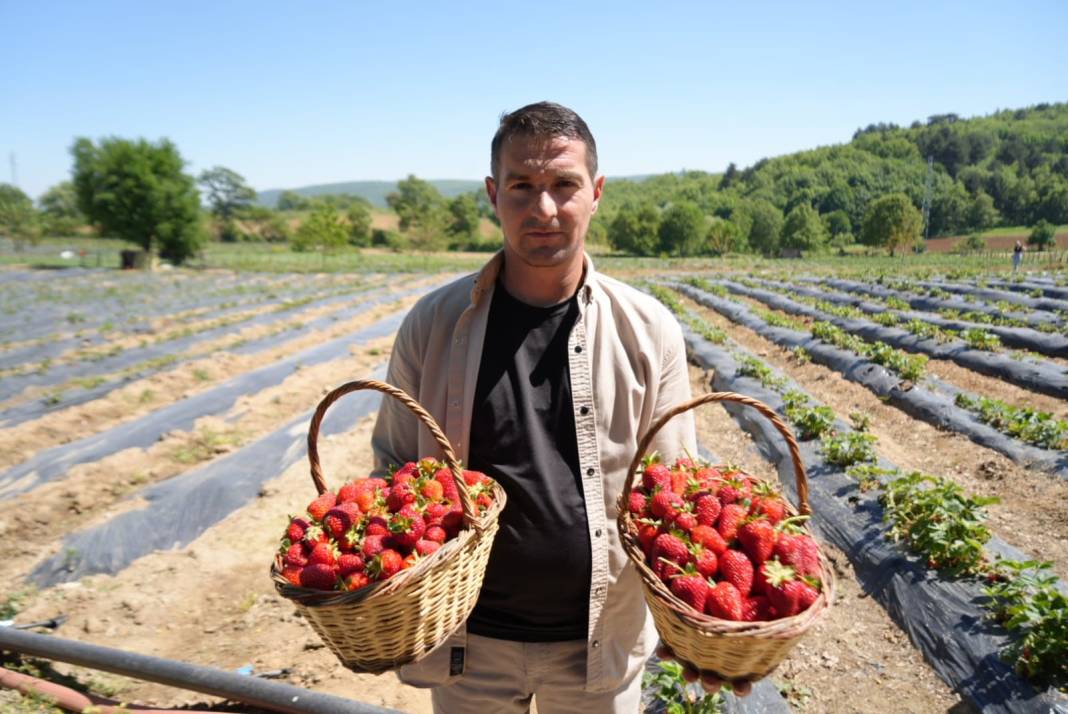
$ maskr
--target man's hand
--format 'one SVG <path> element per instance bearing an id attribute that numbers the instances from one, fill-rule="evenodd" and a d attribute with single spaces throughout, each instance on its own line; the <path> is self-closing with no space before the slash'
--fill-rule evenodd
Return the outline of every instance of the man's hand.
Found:
<path id="1" fill-rule="evenodd" d="M 683 666 L 683 676 L 686 681 L 692 683 L 699 679 L 706 692 L 713 694 L 719 691 L 726 682 L 712 673 L 695 670 L 690 664 L 680 660 L 676 660 Z M 751 681 L 741 680 L 730 683 L 731 689 L 737 696 L 744 697 L 750 694 L 752 687 Z M 658 646 L 656 652 L 657 657 L 664 660 L 671 659 L 676 659 L 672 649 L 662 642 Z"/>

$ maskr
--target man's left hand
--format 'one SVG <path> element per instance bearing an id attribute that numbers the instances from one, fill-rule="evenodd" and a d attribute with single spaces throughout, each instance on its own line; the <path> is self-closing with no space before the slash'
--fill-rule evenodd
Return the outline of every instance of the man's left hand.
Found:
<path id="1" fill-rule="evenodd" d="M 727 682 L 711 672 L 700 671 L 692 667 L 689 663 L 676 659 L 673 650 L 665 644 L 661 642 L 656 651 L 656 656 L 661 659 L 672 659 L 678 661 L 683 667 L 683 676 L 686 681 L 692 683 L 699 680 L 706 692 L 713 694 L 719 691 Z M 729 683 L 734 694 L 741 697 L 747 696 L 751 693 L 752 685 L 751 680 L 738 680 Z"/>

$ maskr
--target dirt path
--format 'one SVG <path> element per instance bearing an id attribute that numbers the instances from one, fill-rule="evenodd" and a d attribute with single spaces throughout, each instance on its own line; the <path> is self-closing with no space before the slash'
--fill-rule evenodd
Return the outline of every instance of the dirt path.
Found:
<path id="1" fill-rule="evenodd" d="M 905 470 L 918 470 L 949 478 L 963 487 L 966 492 L 1001 498 L 1001 503 L 988 507 L 989 526 L 1005 540 L 1030 555 L 1053 561 L 1056 572 L 1063 578 L 1068 578 L 1068 482 L 1056 477 L 1027 470 L 998 453 L 983 447 L 958 434 L 941 431 L 883 402 L 863 386 L 849 381 L 835 371 L 817 364 L 799 364 L 788 351 L 684 297 L 683 302 L 712 324 L 725 329 L 736 342 L 789 375 L 808 393 L 834 409 L 837 415 L 847 421 L 852 411 L 871 415 L 871 432 L 878 436 L 878 453 Z"/>
<path id="2" fill-rule="evenodd" d="M 885 714 L 887 701 L 894 701 L 893 711 L 922 713 L 971 711 L 930 668 L 881 606 L 862 592 L 846 555 L 826 544 L 825 549 L 834 566 L 837 578 L 837 600 L 827 616 L 814 628 L 772 675 L 796 710 L 819 712 L 866 712 Z M 709 405 L 696 412 L 698 440 L 722 459 L 742 466 L 752 474 L 777 482 L 777 472 L 759 453 L 751 439 L 719 405 Z M 702 370 L 691 365 L 691 385 L 694 396 L 709 391 L 707 377 Z"/>

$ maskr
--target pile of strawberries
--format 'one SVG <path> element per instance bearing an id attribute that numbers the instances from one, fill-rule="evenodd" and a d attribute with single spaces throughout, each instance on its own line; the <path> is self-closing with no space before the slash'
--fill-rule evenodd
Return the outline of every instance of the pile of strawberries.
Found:
<path id="1" fill-rule="evenodd" d="M 799 614 L 815 603 L 821 589 L 819 556 L 816 543 L 798 526 L 806 517 L 786 518 L 786 503 L 770 483 L 750 476 L 733 467 L 699 465 L 684 457 L 668 468 L 655 453 L 643 459 L 640 487 L 636 484 L 629 495 L 628 509 L 638 524 L 638 538 L 651 570 L 668 586 L 674 595 L 698 612 L 729 621 L 767 621 Z"/>
<path id="2" fill-rule="evenodd" d="M 433 553 L 459 533 L 463 520 L 459 494 L 451 472 L 444 464 L 429 457 L 416 462 L 409 462 L 385 478 L 362 478 L 344 484 L 336 493 L 327 490 L 308 505 L 306 516 L 291 517 L 281 542 L 282 576 L 295 585 L 320 590 L 352 591 L 391 577 Z M 481 472 L 463 471 L 464 481 L 478 512 L 482 512 L 492 504 L 493 481 Z"/>

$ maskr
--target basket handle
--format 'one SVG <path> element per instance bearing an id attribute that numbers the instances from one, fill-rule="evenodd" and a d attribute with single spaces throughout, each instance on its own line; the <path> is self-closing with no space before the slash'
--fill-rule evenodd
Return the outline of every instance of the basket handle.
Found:
<path id="1" fill-rule="evenodd" d="M 418 419 L 425 425 L 443 452 L 445 462 L 450 471 L 459 493 L 464 520 L 469 524 L 477 523 L 475 511 L 459 462 L 451 445 L 435 420 L 415 399 L 399 388 L 378 380 L 368 379 L 361 379 L 347 382 L 329 392 L 317 406 L 309 427 L 307 449 L 310 466 L 311 476 L 318 493 L 322 494 L 327 490 L 320 463 L 317 444 L 322 421 L 329 407 L 341 397 L 353 392 L 363 390 L 374 390 L 395 398 L 415 414 Z"/>
<path id="2" fill-rule="evenodd" d="M 702 405 L 712 402 L 730 401 L 752 407 L 769 420 L 785 439 L 793 463 L 799 503 L 799 512 L 803 515 L 810 515 L 811 511 L 808 501 L 808 487 L 806 475 L 797 441 L 792 432 L 775 411 L 759 400 L 733 392 L 712 392 L 694 398 L 670 409 L 655 422 L 640 440 L 635 457 L 630 466 L 621 498 L 621 515 L 626 509 L 626 505 L 641 461 L 654 437 L 671 418 Z"/>

